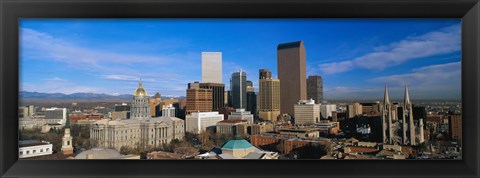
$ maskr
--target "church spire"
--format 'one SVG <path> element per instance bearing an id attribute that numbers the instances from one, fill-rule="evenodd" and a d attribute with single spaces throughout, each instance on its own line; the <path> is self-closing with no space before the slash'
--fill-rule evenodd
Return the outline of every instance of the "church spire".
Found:
<path id="1" fill-rule="evenodd" d="M 405 96 L 404 100 L 405 104 L 410 104 L 411 103 L 410 100 L 408 90 L 408 86 L 406 82 L 405 84 L 405 93 L 404 98 Z"/>
<path id="2" fill-rule="evenodd" d="M 384 102 L 385 106 L 386 104 L 390 104 L 388 92 L 387 86 L 385 83 L 384 96 Z"/>

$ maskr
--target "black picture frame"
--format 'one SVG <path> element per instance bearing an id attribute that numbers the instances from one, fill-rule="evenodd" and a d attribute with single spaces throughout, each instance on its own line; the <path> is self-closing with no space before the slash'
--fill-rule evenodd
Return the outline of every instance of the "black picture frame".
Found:
<path id="1" fill-rule="evenodd" d="M 275 177 L 393 177 L 479 177 L 479 143 L 480 85 L 479 81 L 480 55 L 480 4 L 478 0 L 296 0 L 158 0 L 154 1 L 146 0 L 137 1 L 133 0 L 120 1 L 96 0 L 0 0 L 1 33 L 0 88 L 0 177 L 148 177 Z M 18 119 L 19 65 L 18 26 L 19 18 L 188 18 L 194 18 L 462 18 L 462 84 L 463 128 L 463 160 L 372 160 L 261 160 L 141 160 L 78 160 L 74 161 L 18 160 Z"/>

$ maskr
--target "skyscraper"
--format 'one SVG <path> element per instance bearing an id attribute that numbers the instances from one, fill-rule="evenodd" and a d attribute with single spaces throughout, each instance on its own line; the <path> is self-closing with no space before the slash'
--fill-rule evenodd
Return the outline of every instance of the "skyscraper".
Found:
<path id="1" fill-rule="evenodd" d="M 246 91 L 247 91 L 246 73 L 240 70 L 239 72 L 236 72 L 232 74 L 230 81 L 231 92 L 232 106 L 237 109 L 244 108 L 245 110 L 247 101 Z"/>
<path id="2" fill-rule="evenodd" d="M 212 111 L 219 111 L 220 108 L 224 107 L 224 101 L 225 95 L 224 97 L 225 91 L 225 85 L 221 83 L 200 83 L 199 86 L 201 88 L 207 89 L 211 89 L 212 91 Z"/>
<path id="3" fill-rule="evenodd" d="M 268 69 L 261 69 L 260 72 L 259 86 L 258 101 L 258 105 L 259 117 L 266 120 L 276 121 L 278 116 L 280 115 L 280 105 L 281 107 L 280 98 L 280 79 L 271 79 L 271 75 L 262 75 L 266 77 L 261 77 L 263 72 L 268 71 L 269 74 Z"/>
<path id="4" fill-rule="evenodd" d="M 260 69 L 259 72 L 259 79 L 264 79 L 271 78 L 271 72 L 267 69 Z"/>
<path id="5" fill-rule="evenodd" d="M 316 75 L 314 76 L 308 76 L 307 83 L 307 98 L 315 100 L 316 105 L 317 104 L 322 103 L 323 97 L 323 80 L 321 76 Z"/>
<path id="6" fill-rule="evenodd" d="M 202 83 L 222 83 L 222 53 L 220 52 L 202 52 Z"/>
<path id="7" fill-rule="evenodd" d="M 189 114 L 193 112 L 208 112 L 212 111 L 212 89 L 197 88 L 195 87 L 196 88 L 191 88 L 187 89 L 186 94 L 186 114 Z"/>
<path id="8" fill-rule="evenodd" d="M 278 77 L 281 81 L 280 85 L 281 99 L 281 113 L 287 113 L 290 115 L 294 115 L 294 105 L 300 100 L 307 100 L 306 87 L 306 54 L 303 41 L 296 41 L 298 42 L 293 42 L 281 44 L 278 45 L 277 50 L 277 61 Z"/>

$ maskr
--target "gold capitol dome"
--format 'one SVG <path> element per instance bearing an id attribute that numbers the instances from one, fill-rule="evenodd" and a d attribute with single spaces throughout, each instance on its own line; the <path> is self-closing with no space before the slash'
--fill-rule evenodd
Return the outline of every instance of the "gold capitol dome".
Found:
<path id="1" fill-rule="evenodd" d="M 135 91 L 134 96 L 147 96 L 146 90 L 143 88 L 141 79 L 140 78 L 139 86 Z"/>

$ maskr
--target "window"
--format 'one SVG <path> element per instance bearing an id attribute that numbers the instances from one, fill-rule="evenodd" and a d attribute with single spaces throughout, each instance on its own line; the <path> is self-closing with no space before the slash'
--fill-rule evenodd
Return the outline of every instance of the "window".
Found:
<path id="1" fill-rule="evenodd" d="M 30 154 L 30 151 L 26 151 L 26 154 Z"/>
<path id="2" fill-rule="evenodd" d="M 23 155 L 23 151 L 20 151 L 20 155 Z"/>
<path id="3" fill-rule="evenodd" d="M 46 148 L 46 151 L 49 151 L 49 148 Z"/>
<path id="4" fill-rule="evenodd" d="M 36 153 L 36 150 L 33 150 L 33 153 Z"/>
<path id="5" fill-rule="evenodd" d="M 41 149 L 40 148 L 40 152 L 43 152 L 45 150 Z"/>
<path id="6" fill-rule="evenodd" d="M 70 141 L 67 141 L 67 145 L 70 145 Z"/>

